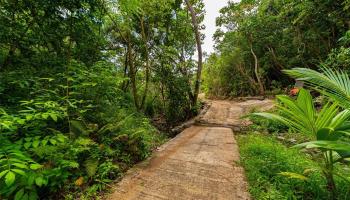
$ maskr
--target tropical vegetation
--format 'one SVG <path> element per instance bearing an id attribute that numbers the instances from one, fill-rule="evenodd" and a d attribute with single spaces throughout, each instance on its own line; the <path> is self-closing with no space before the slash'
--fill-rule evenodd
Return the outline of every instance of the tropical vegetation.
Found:
<path id="1" fill-rule="evenodd" d="M 220 16 L 216 21 L 218 29 L 214 37 L 216 42 L 216 51 L 209 56 L 205 64 L 203 75 L 204 82 L 203 89 L 209 96 L 230 97 L 250 95 L 279 94 L 294 83 L 292 79 L 285 75 L 282 71 L 288 69 L 300 67 L 320 69 L 321 64 L 348 70 L 349 64 L 349 15 L 350 2 L 342 0 L 258 0 L 242 0 L 238 1 L 229 1 L 228 5 L 220 10 Z"/>
<path id="2" fill-rule="evenodd" d="M 318 170 L 318 160 L 313 160 L 310 154 L 306 154 L 295 148 L 290 148 L 290 144 L 288 141 L 282 142 L 275 136 L 270 133 L 255 133 L 253 132 L 246 135 L 240 135 L 237 137 L 240 148 L 241 160 L 240 164 L 244 167 L 249 184 L 249 191 L 253 199 L 274 199 L 278 200 L 297 199 L 311 200 L 316 199 L 325 200 L 329 200 L 329 193 L 326 186 L 326 181 L 323 177 L 322 171 Z M 335 182 L 337 186 L 338 199 L 349 200 L 349 184 L 344 180 L 335 176 Z M 294 135 L 292 138 L 296 138 Z"/>
<path id="3" fill-rule="evenodd" d="M 266 113 L 254 113 L 249 116 L 253 123 L 247 133 L 237 135 L 241 156 L 241 165 L 246 170 L 250 193 L 254 199 L 350 199 L 350 0 L 251 0 L 231 1 L 221 10 L 216 22 L 218 29 L 215 34 L 215 52 L 208 56 L 202 49 L 205 11 L 203 0 L 64 0 L 58 1 L 36 0 L 0 0 L 0 199 L 30 200 L 41 199 L 98 199 L 133 165 L 147 158 L 153 150 L 173 136 L 171 129 L 196 115 L 202 106 L 198 96 L 201 91 L 211 98 L 227 98 L 256 95 L 276 98 L 276 108 Z M 304 83 L 304 87 L 295 88 L 295 80 Z M 292 95 L 287 95 L 292 87 Z"/>
<path id="4" fill-rule="evenodd" d="M 218 29 L 214 37 L 216 41 L 216 52 L 210 55 L 205 62 L 203 76 L 204 81 L 203 89 L 209 97 L 231 97 L 255 95 L 276 97 L 276 107 L 273 111 L 265 113 L 256 113 L 250 116 L 254 123 L 248 136 L 239 136 L 243 167 L 246 169 L 252 195 L 257 199 L 346 199 L 349 194 L 350 178 L 348 171 L 349 167 L 350 137 L 349 130 L 350 110 L 349 46 L 350 42 L 349 10 L 350 6 L 349 1 L 329 1 L 325 0 L 313 1 L 299 1 L 265 0 L 257 1 L 244 0 L 237 2 L 231 1 L 221 10 L 216 22 Z M 284 154 L 289 155 L 293 154 L 302 160 L 310 160 L 311 164 L 300 164 L 287 158 L 281 159 L 287 162 L 279 164 L 276 158 L 283 158 Z M 305 186 L 305 189 L 295 188 L 296 184 L 308 183 L 315 186 Z M 304 83 L 304 89 L 299 85 L 291 91 L 295 84 L 295 79 L 300 83 Z M 257 169 L 253 165 L 262 166 L 265 164 L 269 169 Z M 272 147 L 276 149 L 277 153 L 268 152 L 267 148 Z M 270 137 L 269 144 L 260 141 Z M 293 168 L 301 165 L 303 169 Z M 298 93 L 296 97 L 288 95 Z M 294 149 L 286 149 L 282 146 L 290 147 Z M 262 117 L 268 121 L 258 118 Z M 323 187 L 313 187 L 318 185 Z"/>
<path id="5" fill-rule="evenodd" d="M 197 100 L 200 86 L 201 62 L 195 61 L 194 56 L 200 47 L 201 31 L 204 12 L 202 1 L 160 0 L 143 1 L 139 0 L 120 0 L 116 1 L 94 0 L 65 0 L 61 1 L 31 0 L 0 0 L 0 195 L 0 199 L 60 199 L 97 198 L 96 193 L 108 189 L 112 181 L 118 178 L 132 165 L 146 158 L 156 146 L 165 141 L 171 128 L 196 114 L 200 104 Z"/>
<path id="6" fill-rule="evenodd" d="M 331 195 L 330 199 L 336 199 L 337 192 L 334 177 L 336 175 L 350 183 L 350 179 L 349 174 L 344 174 L 342 170 L 338 170 L 335 166 L 339 163 L 343 163 L 348 161 L 350 154 L 350 144 L 349 140 L 350 132 L 349 125 L 350 111 L 346 109 L 340 112 L 340 109 L 336 103 L 326 103 L 318 112 L 316 109 L 311 95 L 306 89 L 301 89 L 296 100 L 294 100 L 290 97 L 286 96 L 277 96 L 279 114 L 267 113 L 256 113 L 256 115 L 277 121 L 289 127 L 298 133 L 312 136 L 312 140 L 295 146 L 296 147 L 311 149 L 311 148 L 319 150 L 322 158 L 323 162 L 320 169 L 322 173 L 327 181 L 327 188 Z M 307 179 L 304 175 L 295 175 L 302 179 Z M 317 157 L 321 156 L 318 154 L 314 154 L 313 156 Z M 287 175 L 291 175 L 289 172 Z"/>

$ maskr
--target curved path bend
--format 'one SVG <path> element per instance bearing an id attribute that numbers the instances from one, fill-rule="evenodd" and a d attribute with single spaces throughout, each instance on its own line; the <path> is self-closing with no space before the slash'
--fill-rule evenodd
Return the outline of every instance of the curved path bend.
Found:
<path id="1" fill-rule="evenodd" d="M 110 195 L 108 199 L 113 200 L 246 200 L 250 199 L 247 182 L 245 180 L 244 171 L 237 163 L 239 160 L 239 153 L 237 144 L 235 140 L 233 131 L 250 123 L 239 118 L 253 109 L 267 110 L 273 107 L 273 102 L 270 100 L 251 100 L 243 102 L 221 101 L 212 101 L 210 107 L 207 112 L 196 120 L 197 124 L 186 129 L 170 141 L 159 148 L 150 159 L 129 170 L 125 177 L 115 187 L 114 193 Z"/>

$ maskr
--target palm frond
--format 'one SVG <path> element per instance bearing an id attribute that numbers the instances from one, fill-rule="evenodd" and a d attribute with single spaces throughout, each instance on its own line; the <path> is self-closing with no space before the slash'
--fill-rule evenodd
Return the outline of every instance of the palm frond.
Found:
<path id="1" fill-rule="evenodd" d="M 271 113 L 254 113 L 251 115 L 262 117 L 270 120 L 279 122 L 287 126 L 296 130 L 304 130 L 305 128 L 302 124 L 298 123 L 297 123 L 293 120 L 291 120 L 285 117 L 283 117 L 279 115 Z"/>
<path id="2" fill-rule="evenodd" d="M 327 96 L 336 101 L 344 108 L 350 108 L 350 79 L 348 75 L 343 71 L 339 70 L 339 71 L 332 70 L 327 68 L 323 68 L 322 73 L 310 69 L 304 68 L 295 68 L 291 70 L 285 70 L 284 72 L 292 77 L 305 82 L 305 83 L 321 93 L 326 96 Z"/>
<path id="3" fill-rule="evenodd" d="M 318 114 L 318 116 L 316 122 L 316 126 L 319 127 L 329 127 L 332 121 L 335 117 L 339 111 L 338 106 L 337 104 L 332 104 L 329 103 L 325 104 Z"/>
<path id="4" fill-rule="evenodd" d="M 282 95 L 277 96 L 277 100 L 278 104 L 277 106 L 279 111 L 282 115 L 278 115 L 269 113 L 256 113 L 253 115 L 264 117 L 273 120 L 278 121 L 289 127 L 294 129 L 296 132 L 300 132 L 305 134 L 314 135 L 317 133 L 316 118 L 317 113 L 315 108 L 313 104 L 312 96 L 310 94 L 307 90 L 302 89 L 299 94 L 297 100 L 294 100 L 288 96 Z"/>
<path id="5" fill-rule="evenodd" d="M 345 135 L 345 133 L 350 132 L 350 125 L 345 126 L 350 117 L 350 110 L 346 110 L 339 112 L 340 108 L 337 103 L 327 103 L 318 113 L 314 105 L 313 100 L 310 92 L 304 89 L 301 89 L 298 96 L 297 100 L 295 100 L 290 97 L 283 95 L 277 96 L 278 108 L 280 114 L 264 113 L 255 113 L 252 115 L 263 117 L 272 120 L 277 121 L 293 129 L 297 132 L 309 135 L 314 135 L 315 137 L 322 128 L 328 128 L 333 130 L 337 130 L 337 133 L 340 134 Z"/>
<path id="6" fill-rule="evenodd" d="M 336 115 L 332 120 L 330 126 L 331 127 L 337 128 L 343 125 L 349 120 L 350 116 L 350 110 L 345 110 L 341 112 Z"/>
<path id="7" fill-rule="evenodd" d="M 293 146 L 296 148 L 319 148 L 328 150 L 343 151 L 349 152 L 350 150 L 350 145 L 347 143 L 346 143 L 339 141 L 310 141 L 312 142 L 308 142 L 300 144 Z"/>

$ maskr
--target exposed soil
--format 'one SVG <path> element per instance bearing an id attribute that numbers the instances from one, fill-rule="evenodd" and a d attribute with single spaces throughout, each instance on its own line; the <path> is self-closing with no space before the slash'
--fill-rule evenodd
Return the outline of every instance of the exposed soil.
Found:
<path id="1" fill-rule="evenodd" d="M 243 102 L 219 101 L 212 101 L 211 106 L 207 112 L 196 120 L 197 125 L 194 125 L 186 129 L 173 139 L 158 149 L 150 159 L 138 165 L 129 171 L 122 181 L 116 184 L 114 193 L 107 199 L 114 200 L 203 200 L 219 200 L 223 199 L 232 200 L 236 199 L 241 200 L 250 199 L 247 182 L 245 180 L 244 171 L 240 166 L 236 164 L 239 160 L 239 151 L 231 128 L 238 128 L 245 125 L 248 122 L 239 118 L 253 108 L 264 110 L 272 108 L 273 104 L 271 100 L 251 100 Z"/>

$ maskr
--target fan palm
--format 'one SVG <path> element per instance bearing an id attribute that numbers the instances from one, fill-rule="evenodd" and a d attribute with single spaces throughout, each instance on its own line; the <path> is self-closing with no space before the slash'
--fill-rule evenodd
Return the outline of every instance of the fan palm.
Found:
<path id="1" fill-rule="evenodd" d="M 325 127 L 341 131 L 339 134 L 350 134 L 350 125 L 349 127 L 345 126 L 350 116 L 350 110 L 345 110 L 339 113 L 340 109 L 337 103 L 328 103 L 318 112 L 315 107 L 313 101 L 311 94 L 305 89 L 301 89 L 299 93 L 298 98 L 295 100 L 288 96 L 284 95 L 278 95 L 277 98 L 278 103 L 277 107 L 281 114 L 281 115 L 270 113 L 254 113 L 253 115 L 261 116 L 273 120 L 278 121 L 290 127 L 298 132 L 310 135 L 316 136 L 319 131 Z M 349 128 L 349 129 L 342 130 L 345 128 Z"/>
<path id="2" fill-rule="evenodd" d="M 322 168 L 322 171 L 326 178 L 327 182 L 327 187 L 332 195 L 332 199 L 334 199 L 336 195 L 334 176 L 334 164 L 350 157 L 350 144 L 340 140 L 341 137 L 350 135 L 350 125 L 349 121 L 350 115 L 350 110 L 339 111 L 341 110 L 337 103 L 327 103 L 319 112 L 315 108 L 311 94 L 306 89 L 301 89 L 296 100 L 284 95 L 277 96 L 278 108 L 280 115 L 271 113 L 254 113 L 253 115 L 259 116 L 277 121 L 291 128 L 296 132 L 311 135 L 316 139 L 313 141 L 297 145 L 295 147 L 306 148 L 318 148 L 323 154 L 324 164 Z"/>
<path id="3" fill-rule="evenodd" d="M 349 109 L 350 107 L 350 79 L 347 73 L 343 71 L 339 70 L 339 71 L 332 70 L 328 68 L 323 68 L 322 73 L 310 69 L 304 68 L 295 68 L 291 70 L 285 70 L 285 73 L 298 80 L 304 81 L 305 83 L 321 93 L 322 94 L 339 103 L 343 107 Z"/>

